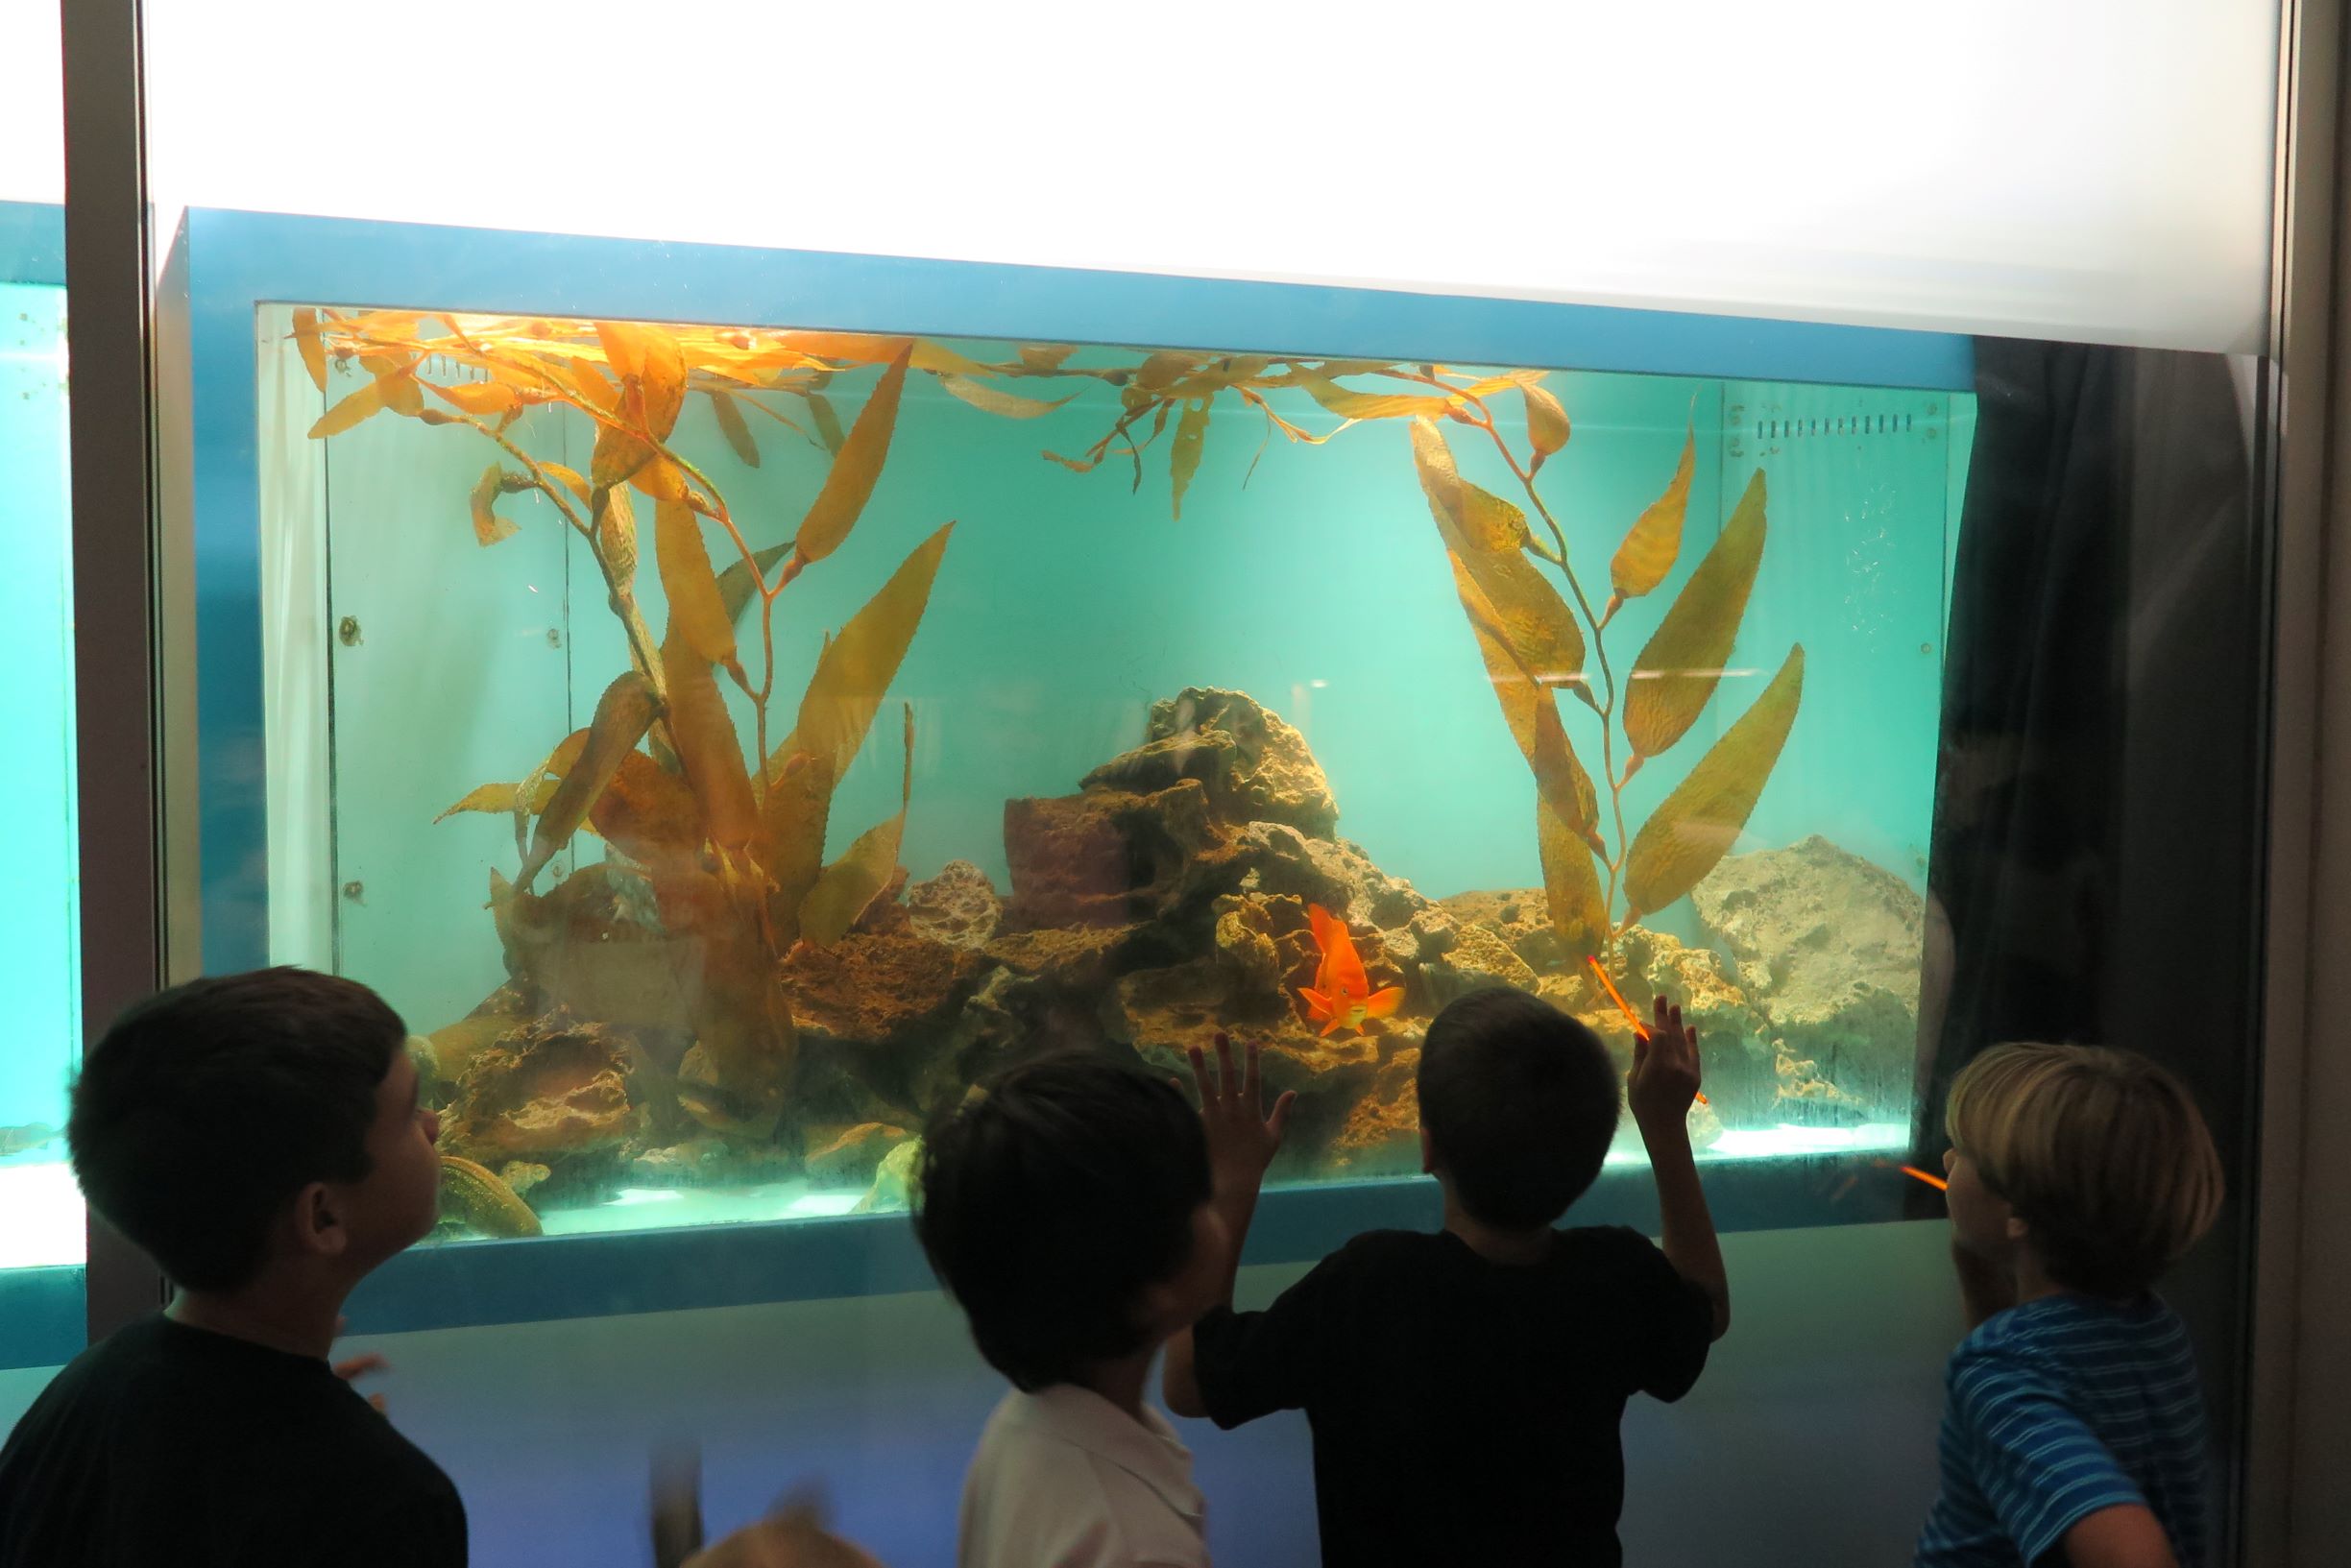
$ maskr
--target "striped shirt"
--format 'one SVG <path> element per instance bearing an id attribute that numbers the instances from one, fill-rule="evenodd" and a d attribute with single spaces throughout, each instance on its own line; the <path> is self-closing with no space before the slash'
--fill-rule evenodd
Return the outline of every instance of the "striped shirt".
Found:
<path id="1" fill-rule="evenodd" d="M 2182 1319 L 2152 1295 L 2128 1306 L 2062 1294 L 2038 1299 L 1991 1317 L 1956 1349 L 1946 1371 L 1947 1406 L 1941 1432 L 1941 1491 L 1916 1548 L 1915 1568 L 2010 1568 L 2042 1562 L 2080 1520 L 2110 1506 L 2144 1504 L 2163 1523 L 2181 1568 L 2198 1568 L 2205 1562 L 2208 1458 L 2205 1414 L 2192 1346 Z"/>

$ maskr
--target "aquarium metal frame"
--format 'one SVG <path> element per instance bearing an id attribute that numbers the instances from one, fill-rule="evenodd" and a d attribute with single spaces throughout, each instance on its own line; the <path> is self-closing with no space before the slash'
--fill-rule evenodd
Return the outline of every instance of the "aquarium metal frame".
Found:
<path id="1" fill-rule="evenodd" d="M 1973 388 L 1973 339 L 1958 335 L 1484 298 L 513 232 L 191 209 L 165 273 L 183 281 L 191 398 L 197 703 L 201 717 L 203 956 L 206 973 L 268 963 L 267 811 L 236 780 L 274 777 L 264 731 L 256 312 L 269 304 L 307 303 L 791 326 L 989 339 L 1266 350 L 1317 354 L 1958 391 Z M 354 1330 L 379 1332 L 927 1290 L 932 1280 L 903 1214 L 877 1214 L 447 1244 L 411 1250 L 372 1276 L 350 1306 Z M 1709 1196 L 1728 1230 L 1869 1222 L 1900 1217 L 1899 1183 L 1873 1153 L 1709 1163 Z M 1435 1184 L 1416 1178 L 1280 1188 L 1268 1194 L 1249 1240 L 1248 1263 L 1292 1263 L 1318 1257 L 1363 1229 L 1439 1222 Z M 1646 1166 L 1612 1167 L 1576 1211 L 1579 1221 L 1656 1227 L 1655 1201 Z M 437 278 L 431 299 L 417 298 L 421 277 Z"/>

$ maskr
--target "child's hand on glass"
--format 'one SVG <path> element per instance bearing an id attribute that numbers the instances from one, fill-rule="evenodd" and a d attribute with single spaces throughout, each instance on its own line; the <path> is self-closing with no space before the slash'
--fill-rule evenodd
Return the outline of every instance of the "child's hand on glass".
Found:
<path id="1" fill-rule="evenodd" d="M 1219 1069 L 1212 1076 L 1201 1049 L 1195 1046 L 1188 1053 L 1199 1092 L 1215 1190 L 1220 1194 L 1243 1190 L 1253 1194 L 1280 1146 L 1297 1096 L 1294 1092 L 1283 1092 L 1269 1114 L 1263 1110 L 1259 1047 L 1254 1041 L 1246 1046 L 1246 1071 L 1236 1073 L 1227 1036 L 1221 1032 L 1214 1038 Z"/>
<path id="2" fill-rule="evenodd" d="M 1654 1021 L 1645 1038 L 1636 1037 L 1628 1089 L 1629 1107 L 1646 1142 L 1662 1130 L 1686 1136 L 1686 1117 L 1702 1084 L 1695 1028 L 1685 1027 L 1681 1009 L 1660 994 L 1656 998 Z"/>

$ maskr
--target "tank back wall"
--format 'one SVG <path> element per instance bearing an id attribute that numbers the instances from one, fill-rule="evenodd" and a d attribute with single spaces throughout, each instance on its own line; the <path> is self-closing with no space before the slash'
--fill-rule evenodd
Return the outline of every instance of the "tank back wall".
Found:
<path id="1" fill-rule="evenodd" d="M 691 1438 L 703 1445 L 712 1528 L 744 1523 L 787 1486 L 822 1482 L 842 1530 L 893 1568 L 948 1568 L 962 1473 L 984 1418 L 1006 1386 L 976 1355 L 951 1302 L 924 1294 L 393 1335 L 354 1345 L 386 1352 L 397 1369 L 388 1391 L 395 1421 L 448 1467 L 466 1496 L 480 1568 L 568 1562 L 586 1568 L 639 1568 L 642 1560 L 649 1450 L 658 1439 Z M 1942 1224 L 1899 1224 L 1730 1236 L 1724 1243 L 1739 1316 L 1692 1395 L 1672 1408 L 1636 1399 L 1627 1421 L 1627 1561 L 1796 1568 L 1904 1560 L 1932 1495 L 1943 1359 L 1961 1332 Z M 1284 1414 L 1225 1434 L 1203 1422 L 1180 1423 L 1209 1504 L 1210 1546 L 1220 1568 L 1298 1568 L 1317 1559 L 1310 1451 L 1303 1418 Z M 1290 1266 L 1245 1270 L 1242 1304 L 1261 1305 L 1304 1270 Z"/>

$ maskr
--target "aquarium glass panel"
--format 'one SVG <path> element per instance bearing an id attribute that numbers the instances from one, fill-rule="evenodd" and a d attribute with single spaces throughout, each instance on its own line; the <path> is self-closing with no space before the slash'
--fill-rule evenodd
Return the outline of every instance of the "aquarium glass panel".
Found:
<path id="1" fill-rule="evenodd" d="M 0 1269 L 80 1264 L 85 1249 L 83 1211 L 61 1142 L 67 1085 L 80 1036 L 75 827 L 72 628 L 70 583 L 64 289 L 54 285 L 0 281 L 0 515 L 6 521 L 11 568 L 0 576 L 0 666 L 11 671 L 12 762 L 0 779 L 0 815 L 15 826 L 14 844 L 0 867 L 0 977 L 13 1001 L 10 1040 L 0 1049 Z M 0 226 L 30 231 L 45 215 L 0 203 Z"/>
<path id="2" fill-rule="evenodd" d="M 1429 1018 L 1469 988 L 1513 983 L 1583 1017 L 1629 1062 L 1635 1012 L 1662 991 L 1684 1001 L 1703 1036 L 1709 1101 L 1691 1114 L 1704 1159 L 1725 1166 L 1815 1153 L 1891 1155 L 1907 1146 L 1949 567 L 1974 413 L 1969 394 L 1272 354 L 360 310 L 317 301 L 261 310 L 265 596 L 273 606 L 273 790 L 315 789 L 314 809 L 272 813 L 273 944 L 378 986 L 403 1013 L 445 1131 L 445 1234 L 510 1236 L 827 1216 L 902 1208 L 924 1118 L 997 1069 L 1046 1049 L 1082 1049 L 1168 1073 L 1221 1031 L 1262 1044 L 1269 1083 L 1301 1096 L 1277 1182 L 1419 1179 L 1413 1072 Z"/>

